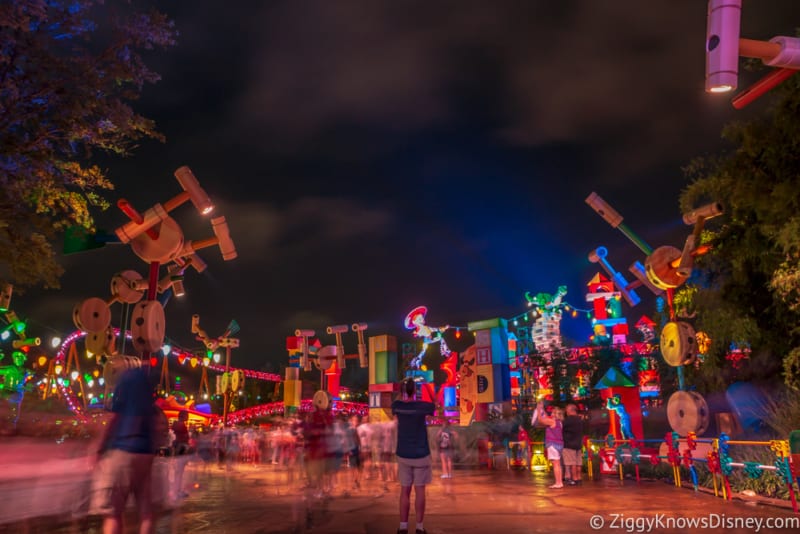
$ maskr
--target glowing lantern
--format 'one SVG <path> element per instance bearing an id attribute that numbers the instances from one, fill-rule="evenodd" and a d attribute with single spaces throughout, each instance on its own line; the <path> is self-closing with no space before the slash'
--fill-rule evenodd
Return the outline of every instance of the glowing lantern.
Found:
<path id="1" fill-rule="evenodd" d="M 42 355 L 38 358 L 37 362 L 39 366 L 44 366 L 47 362 L 47 358 L 43 355 Z"/>
<path id="2" fill-rule="evenodd" d="M 191 367 L 194 368 L 196 367 L 198 363 L 198 359 L 196 357 L 192 357 L 190 360 Z"/>
<path id="3" fill-rule="evenodd" d="M 698 353 L 703 355 L 707 354 L 710 348 L 711 342 L 711 338 L 704 332 L 700 331 L 696 333 L 696 339 L 697 343 Z"/>
<path id="4" fill-rule="evenodd" d="M 151 367 L 155 367 L 157 364 L 157 358 L 155 357 L 150 357 L 150 361 L 149 359 L 150 365 Z"/>

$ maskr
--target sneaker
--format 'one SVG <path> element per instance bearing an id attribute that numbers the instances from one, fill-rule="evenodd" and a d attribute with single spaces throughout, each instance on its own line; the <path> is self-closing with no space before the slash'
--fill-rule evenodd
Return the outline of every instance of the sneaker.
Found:
<path id="1" fill-rule="evenodd" d="M 565 482 L 566 485 L 573 486 L 577 485 L 577 482 L 571 479 L 567 480 Z"/>
<path id="2" fill-rule="evenodd" d="M 443 479 L 449 478 L 448 477 L 448 475 L 447 474 L 443 474 L 439 477 Z"/>

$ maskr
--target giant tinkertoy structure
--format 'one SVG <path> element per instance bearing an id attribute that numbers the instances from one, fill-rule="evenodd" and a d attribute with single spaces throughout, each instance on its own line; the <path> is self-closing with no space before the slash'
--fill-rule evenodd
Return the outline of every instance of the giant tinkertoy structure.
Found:
<path id="1" fill-rule="evenodd" d="M 721 214 L 723 210 L 719 203 L 711 203 L 683 215 L 684 223 L 693 227 L 693 231 L 687 238 L 682 249 L 667 245 L 653 249 L 623 224 L 623 217 L 600 197 L 594 192 L 585 201 L 614 228 L 618 229 L 645 253 L 644 277 L 639 262 L 631 266 L 630 270 L 641 284 L 666 291 L 671 320 L 662 327 L 660 338 L 660 349 L 665 362 L 678 370 L 679 390 L 670 397 L 667 408 L 669 422 L 674 431 L 685 437 L 690 431 L 701 435 L 708 428 L 709 416 L 708 406 L 701 395 L 684 389 L 682 367 L 695 361 L 698 353 L 696 332 L 688 322 L 677 321 L 673 303 L 674 290 L 682 285 L 690 276 L 693 266 L 694 257 L 706 253 L 707 248 L 699 244 L 700 234 L 706 221 Z M 641 409 L 637 406 L 623 406 L 630 417 Z M 619 412 L 618 404 L 609 405 L 609 409 Z M 594 255 L 601 261 L 604 256 L 594 251 Z M 625 289 L 632 289 L 631 284 Z"/>
<path id="2" fill-rule="evenodd" d="M 284 407 L 287 412 L 292 412 L 302 408 L 303 404 L 301 397 L 302 389 L 301 371 L 312 371 L 312 364 L 321 372 L 321 390 L 326 391 L 333 401 L 339 400 L 341 372 L 346 366 L 347 360 L 357 360 L 361 368 L 370 366 L 370 384 L 372 384 L 374 371 L 378 366 L 374 361 L 373 338 L 370 338 L 370 351 L 368 360 L 364 333 L 368 328 L 367 323 L 355 323 L 351 325 L 334 325 L 326 327 L 326 333 L 334 336 L 335 344 L 323 346 L 312 329 L 297 329 L 294 336 L 288 336 L 286 345 L 289 355 L 289 366 L 285 369 L 284 392 Z M 346 355 L 342 335 L 351 331 L 357 334 L 357 353 Z M 334 409 L 336 409 L 338 403 L 334 403 Z"/>
<path id="3" fill-rule="evenodd" d="M 203 217 L 215 210 L 212 202 L 189 168 L 185 166 L 175 171 L 175 176 L 183 191 L 163 204 L 157 203 L 141 215 L 126 199 L 120 199 L 117 205 L 130 221 L 116 229 L 115 233 L 120 243 L 129 244 L 134 253 L 149 265 L 149 276 L 147 281 L 135 271 L 129 270 L 113 275 L 111 283 L 111 299 L 92 297 L 79 302 L 74 308 L 73 319 L 75 326 L 86 335 L 86 346 L 104 365 L 107 392 L 114 387 L 115 370 L 137 364 L 143 360 L 153 366 L 157 363 L 151 355 L 161 350 L 165 335 L 164 304 L 156 298 L 161 294 L 164 301 L 172 294 L 183 295 L 183 274 L 190 265 L 198 272 L 203 272 L 207 266 L 197 253 L 199 249 L 217 245 L 224 260 L 233 260 L 237 255 L 225 218 L 221 216 L 211 219 L 214 237 L 196 241 L 186 240 L 180 225 L 169 214 L 189 200 Z M 129 319 L 133 347 L 139 358 L 124 356 L 125 337 L 122 338 L 122 351 L 118 350 L 115 341 L 115 330 L 112 326 L 110 304 L 120 302 L 134 306 Z M 165 264 L 167 273 L 161 278 L 160 271 Z"/>

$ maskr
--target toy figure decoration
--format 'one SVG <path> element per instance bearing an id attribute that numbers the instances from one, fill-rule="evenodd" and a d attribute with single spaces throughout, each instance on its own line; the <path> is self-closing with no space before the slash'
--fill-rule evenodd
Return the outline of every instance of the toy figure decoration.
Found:
<path id="1" fill-rule="evenodd" d="M 3 392 L 12 409 L 12 418 L 11 423 L 13 428 L 15 428 L 20 414 L 20 409 L 24 395 L 26 382 L 30 374 L 24 367 L 27 357 L 22 351 L 14 350 L 12 354 L 12 364 L 7 366 L 0 366 L 0 392 Z M 4 358 L 4 353 L 0 352 L 0 360 Z"/>
<path id="2" fill-rule="evenodd" d="M 408 330 L 413 330 L 414 337 L 422 338 L 423 342 L 422 350 L 409 363 L 409 368 L 414 369 L 419 369 L 423 358 L 429 345 L 433 343 L 439 343 L 442 356 L 447 357 L 451 353 L 442 335 L 451 326 L 432 327 L 428 326 L 425 319 L 428 309 L 424 306 L 419 306 L 411 311 L 406 317 L 404 322 L 405 326 Z"/>
<path id="3" fill-rule="evenodd" d="M 559 286 L 555 294 L 541 293 L 531 296 L 530 292 L 526 292 L 525 296 L 529 306 L 537 314 L 531 334 L 536 350 L 542 352 L 546 352 L 560 349 L 562 345 L 560 330 L 560 324 L 562 313 L 562 309 L 567 304 L 562 300 L 567 293 L 567 286 Z"/>
<path id="4" fill-rule="evenodd" d="M 535 296 L 531 296 L 530 292 L 526 292 L 525 296 L 530 306 L 535 304 L 536 308 L 543 313 L 550 312 L 554 312 L 560 309 L 563 298 L 567 293 L 567 287 L 562 285 L 558 287 L 554 296 L 548 293 L 539 293 Z"/>
<path id="5" fill-rule="evenodd" d="M 606 410 L 614 411 L 619 419 L 620 432 L 622 436 L 622 439 L 635 439 L 632 433 L 630 417 L 621 401 L 620 395 L 615 395 L 608 398 L 606 404 Z"/>

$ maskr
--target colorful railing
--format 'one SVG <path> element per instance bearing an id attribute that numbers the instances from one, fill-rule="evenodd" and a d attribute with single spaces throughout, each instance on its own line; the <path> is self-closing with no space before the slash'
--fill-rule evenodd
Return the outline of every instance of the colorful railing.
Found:
<path id="1" fill-rule="evenodd" d="M 798 508 L 794 486 L 796 474 L 800 466 L 794 466 L 794 475 L 790 458 L 790 449 L 789 440 L 748 441 L 740 440 L 731 440 L 728 435 L 723 433 L 717 438 L 697 438 L 693 432 L 683 439 L 675 431 L 666 434 L 664 439 L 626 440 L 615 439 L 613 435 L 608 435 L 605 440 L 595 440 L 585 437 L 583 441 L 583 457 L 587 464 L 588 476 L 593 479 L 593 455 L 597 455 L 599 461 L 604 461 L 610 466 L 616 461 L 620 480 L 624 480 L 623 465 L 630 464 L 634 466 L 636 481 L 640 480 L 639 466 L 642 459 L 647 459 L 653 466 L 666 461 L 672 468 L 673 480 L 676 487 L 682 487 L 681 466 L 687 469 L 695 491 L 699 486 L 696 463 L 704 464 L 711 475 L 715 496 L 720 496 L 729 501 L 732 497 L 732 493 L 729 478 L 735 468 L 740 468 L 746 476 L 752 479 L 758 478 L 766 472 L 776 473 L 787 487 L 793 510 L 797 514 Z M 746 461 L 736 462 L 730 455 L 731 445 L 744 446 L 765 446 L 776 455 L 775 461 L 770 465 Z M 705 457 L 694 456 L 698 443 L 710 444 L 710 449 Z M 661 454 L 641 451 L 648 444 L 652 444 L 651 450 L 660 448 L 662 443 L 667 443 L 667 454 Z M 686 444 L 681 453 L 680 443 Z"/>

